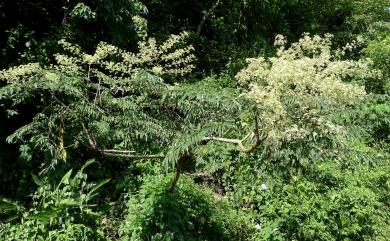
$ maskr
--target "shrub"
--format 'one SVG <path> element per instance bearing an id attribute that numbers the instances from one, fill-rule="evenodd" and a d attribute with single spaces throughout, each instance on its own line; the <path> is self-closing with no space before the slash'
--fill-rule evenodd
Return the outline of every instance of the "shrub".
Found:
<path id="1" fill-rule="evenodd" d="M 96 191 L 109 180 L 104 180 L 97 184 L 87 183 L 87 175 L 82 171 L 94 161 L 88 161 L 72 178 L 72 170 L 68 171 L 62 178 L 58 184 L 54 185 L 45 180 L 41 180 L 37 177 L 33 177 L 35 182 L 39 187 L 33 196 L 33 207 L 26 211 L 20 208 L 11 208 L 18 207 L 5 199 L 0 202 L 7 205 L 9 210 L 20 211 L 7 219 L 10 221 L 4 223 L 0 222 L 0 238 L 3 240 L 88 240 L 104 240 L 103 232 L 97 228 L 98 224 L 96 221 L 100 214 L 94 211 L 94 206 L 90 202 L 93 197 L 96 196 Z"/>
<path id="2" fill-rule="evenodd" d="M 121 228 L 121 236 L 123 240 L 228 240 L 246 240 L 250 237 L 253 227 L 247 217 L 228 207 L 224 202 L 214 200 L 211 192 L 207 191 L 193 183 L 188 177 L 182 177 L 175 189 L 171 192 L 167 191 L 171 178 L 159 175 L 154 177 L 147 178 L 137 194 L 131 197 L 128 203 L 128 214 Z"/>

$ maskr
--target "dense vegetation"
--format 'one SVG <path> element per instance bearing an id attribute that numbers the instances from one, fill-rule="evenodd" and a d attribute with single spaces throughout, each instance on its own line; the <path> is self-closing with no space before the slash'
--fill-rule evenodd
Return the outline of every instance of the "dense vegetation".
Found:
<path id="1" fill-rule="evenodd" d="M 48 0 L 4 0 L 0 5 L 0 240 L 390 240 L 390 2 L 386 0 L 204 0 L 115 0 L 65 0 L 55 4 Z"/>

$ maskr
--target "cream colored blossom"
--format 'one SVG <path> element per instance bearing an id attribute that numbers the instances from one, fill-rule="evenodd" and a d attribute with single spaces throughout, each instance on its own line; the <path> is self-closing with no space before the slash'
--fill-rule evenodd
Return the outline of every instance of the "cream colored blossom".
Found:
<path id="1" fill-rule="evenodd" d="M 159 66 L 155 66 L 152 68 L 152 72 L 157 75 L 161 75 L 161 74 L 163 71 L 162 67 Z"/>
<path id="2" fill-rule="evenodd" d="M 363 79 L 372 77 L 378 74 L 370 69 L 371 61 L 362 59 L 358 61 L 342 59 L 340 53 L 356 47 L 363 39 L 358 39 L 340 50 L 332 52 L 332 40 L 333 36 L 328 34 L 323 37 L 304 34 L 300 40 L 287 48 L 285 38 L 279 35 L 275 38 L 275 46 L 279 46 L 276 57 L 265 59 L 261 57 L 247 59 L 248 66 L 236 75 L 236 79 L 240 82 L 249 84 L 250 89 L 246 96 L 256 102 L 260 111 L 261 117 L 266 128 L 270 129 L 270 137 L 276 140 L 291 141 L 297 139 L 306 138 L 312 134 L 312 129 L 317 129 L 320 133 L 316 132 L 316 136 L 332 134 L 337 135 L 343 133 L 343 128 L 327 118 L 332 112 L 346 109 L 360 99 L 366 95 L 364 87 L 355 83 L 345 82 L 351 79 Z"/>
<path id="3" fill-rule="evenodd" d="M 54 82 L 59 81 L 59 77 L 56 73 L 50 72 L 46 72 L 44 75 L 44 76 L 47 80 L 52 81 Z"/>
<path id="4" fill-rule="evenodd" d="M 147 20 L 144 18 L 138 15 L 134 16 L 132 18 L 135 28 L 136 33 L 137 31 L 137 36 L 141 37 L 142 39 L 146 39 L 147 35 Z"/>
<path id="5" fill-rule="evenodd" d="M 128 52 L 117 47 L 103 42 L 98 45 L 95 52 L 90 54 L 84 53 L 79 46 L 70 43 L 64 40 L 60 40 L 59 43 L 63 48 L 63 53 L 55 55 L 56 64 L 45 66 L 41 66 L 36 63 L 32 63 L 15 67 L 0 71 L 0 81 L 15 82 L 21 82 L 31 80 L 38 80 L 43 77 L 47 80 L 54 82 L 59 82 L 60 75 L 71 76 L 75 78 L 75 82 L 82 80 L 91 83 L 92 78 L 98 79 L 98 85 L 104 84 L 114 91 L 119 91 L 117 83 L 127 81 L 130 79 L 139 77 L 141 70 L 146 71 L 158 76 L 167 75 L 177 75 L 181 76 L 190 73 L 195 67 L 193 63 L 195 59 L 193 47 L 185 44 L 185 40 L 188 35 L 186 32 L 179 35 L 173 35 L 164 42 L 159 45 L 154 38 L 145 39 L 139 42 L 137 52 Z M 131 89 L 131 86 L 124 88 L 122 84 L 123 92 L 126 88 Z"/>
<path id="6" fill-rule="evenodd" d="M 157 75 L 162 75 L 166 74 L 173 75 L 183 75 L 191 72 L 196 67 L 192 64 L 196 58 L 192 53 L 194 50 L 192 46 L 185 46 L 184 42 L 188 35 L 186 32 L 179 35 L 173 35 L 162 44 L 158 44 L 154 38 L 144 39 L 138 43 L 138 52 L 135 53 L 122 50 L 112 45 L 103 42 L 98 45 L 95 52 L 92 54 L 83 53 L 80 48 L 62 40 L 59 43 L 71 54 L 65 55 L 60 54 L 56 55 L 56 59 L 59 66 L 75 67 L 85 63 L 90 69 L 94 70 L 99 66 L 104 68 L 112 74 L 118 74 L 122 76 L 132 76 L 141 70 L 148 70 Z M 111 57 L 121 60 L 113 62 Z M 93 71 L 88 71 L 91 75 Z"/>
<path id="7" fill-rule="evenodd" d="M 0 80 L 4 80 L 10 83 L 12 82 L 16 82 L 23 81 L 23 79 L 34 74 L 35 74 L 41 70 L 40 64 L 36 63 L 29 63 L 31 64 L 20 65 L 16 67 L 13 67 L 7 70 L 4 70 L 0 71 Z"/>

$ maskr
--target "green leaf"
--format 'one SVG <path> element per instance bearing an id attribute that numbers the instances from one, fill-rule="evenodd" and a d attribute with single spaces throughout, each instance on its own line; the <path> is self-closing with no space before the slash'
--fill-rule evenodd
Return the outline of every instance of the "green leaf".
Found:
<path id="1" fill-rule="evenodd" d="M 56 212 L 58 211 L 52 210 L 48 211 L 42 211 L 36 214 L 27 216 L 26 219 L 32 220 L 36 220 L 45 223 L 49 223 L 51 218 L 53 218 L 57 217 L 58 213 Z"/>
<path id="2" fill-rule="evenodd" d="M 17 201 L 8 200 L 10 199 L 0 197 L 0 213 L 3 214 L 4 214 L 11 211 L 20 211 L 26 209 L 21 205 L 16 202 Z"/>
<path id="3" fill-rule="evenodd" d="M 79 202 L 75 201 L 71 199 L 63 199 L 65 200 L 61 200 L 59 204 L 62 206 L 66 206 L 70 207 L 75 206 L 79 206 Z"/>
<path id="4" fill-rule="evenodd" d="M 96 161 L 93 159 L 88 160 L 81 168 L 80 171 L 84 170 L 84 169 Z"/>
<path id="5" fill-rule="evenodd" d="M 57 191 L 58 190 L 61 184 L 68 183 L 69 181 L 69 179 L 72 173 L 72 169 L 70 169 L 63 177 L 57 187 Z"/>
<path id="6" fill-rule="evenodd" d="M 32 175 L 32 176 L 34 183 L 38 185 L 39 186 L 43 186 L 44 184 L 42 180 L 37 176 L 33 174 Z"/>
<path id="7" fill-rule="evenodd" d="M 101 181 L 97 184 L 89 191 L 87 195 L 89 196 L 91 195 L 98 189 L 102 186 L 109 182 L 111 179 L 105 179 Z"/>

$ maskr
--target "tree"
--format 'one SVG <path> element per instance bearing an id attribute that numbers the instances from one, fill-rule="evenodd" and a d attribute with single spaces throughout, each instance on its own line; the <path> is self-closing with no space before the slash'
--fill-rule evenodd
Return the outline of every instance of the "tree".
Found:
<path id="1" fill-rule="evenodd" d="M 344 59 L 344 55 L 361 43 L 360 39 L 337 50 L 332 50 L 332 35 L 327 35 L 323 38 L 306 34 L 297 42 L 287 47 L 285 37 L 278 35 L 274 44 L 278 46 L 277 57 L 266 59 L 262 57 L 248 59 L 248 66 L 236 75 L 236 79 L 249 87 L 248 91 L 245 95 L 256 102 L 259 116 L 268 135 L 269 148 L 281 160 L 297 164 L 308 159 L 317 159 L 326 154 L 337 153 L 341 143 L 344 147 L 348 132 L 343 123 L 338 120 L 339 116 L 352 110 L 355 103 L 364 98 L 366 94 L 363 86 L 359 85 L 365 79 L 378 75 L 378 72 L 370 69 L 371 62 L 365 59 L 357 60 Z"/>
<path id="2" fill-rule="evenodd" d="M 173 36 L 161 45 L 157 45 L 155 40 L 151 39 L 139 43 L 139 52 L 135 54 L 121 50 L 111 45 L 101 43 L 92 55 L 83 53 L 79 47 L 63 41 L 59 42 L 67 53 L 56 55 L 57 64 L 46 66 L 35 63 L 18 66 L 1 72 L 1 78 L 9 83 L 1 89 L 1 98 L 12 101 L 12 106 L 16 106 L 21 103 L 37 103 L 38 112 L 31 122 L 21 128 L 8 138 L 8 142 L 23 141 L 46 153 L 49 158 L 53 157 L 53 164 L 60 160 L 66 161 L 68 149 L 75 149 L 81 145 L 87 146 L 100 153 L 109 155 L 113 152 L 104 149 L 116 146 L 138 150 L 141 143 L 146 144 L 150 140 L 161 144 L 167 141 L 173 133 L 169 128 L 173 123 L 168 120 L 168 115 L 159 103 L 159 99 L 168 89 L 169 85 L 163 82 L 159 75 L 182 75 L 188 73 L 194 67 L 191 63 L 193 58 L 191 46 L 180 47 L 186 35 Z M 121 155 L 126 152 L 119 151 L 115 153 Z M 17 113 L 9 110 L 12 115 Z"/>

